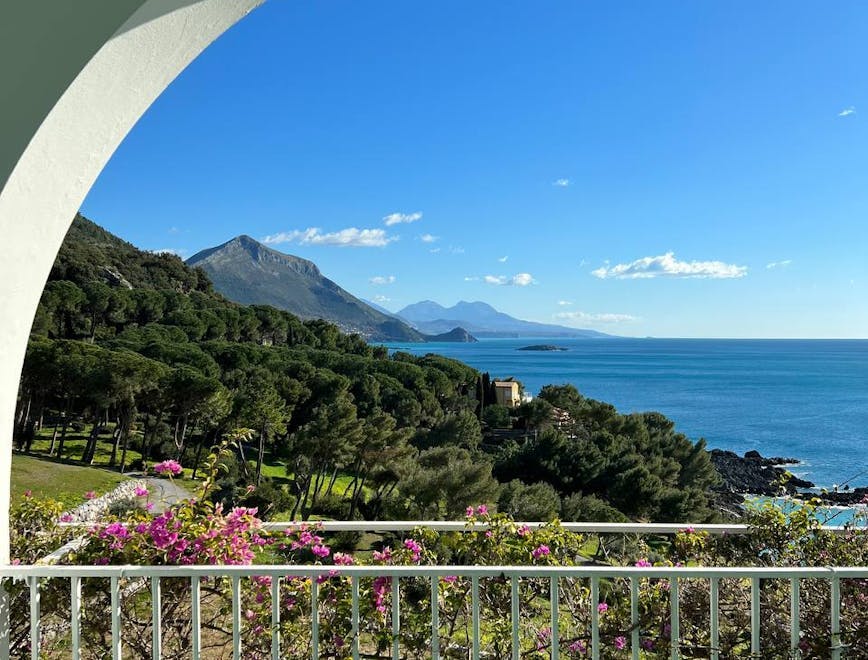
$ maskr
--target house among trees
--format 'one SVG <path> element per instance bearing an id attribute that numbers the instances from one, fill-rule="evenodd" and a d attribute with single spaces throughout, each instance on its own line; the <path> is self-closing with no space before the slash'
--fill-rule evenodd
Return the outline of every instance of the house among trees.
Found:
<path id="1" fill-rule="evenodd" d="M 497 404 L 506 406 L 512 408 L 521 404 L 521 395 L 518 381 L 494 381 L 494 385 L 496 400 Z"/>

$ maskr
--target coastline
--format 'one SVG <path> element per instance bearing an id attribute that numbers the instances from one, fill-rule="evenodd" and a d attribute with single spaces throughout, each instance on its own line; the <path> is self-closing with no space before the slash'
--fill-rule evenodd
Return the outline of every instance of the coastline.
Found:
<path id="1" fill-rule="evenodd" d="M 715 490 L 718 496 L 718 507 L 725 512 L 738 517 L 753 503 L 771 500 L 782 504 L 785 511 L 797 508 L 810 500 L 819 500 L 825 518 L 835 524 L 853 523 L 860 513 L 868 509 L 868 488 L 861 487 L 830 491 L 793 475 L 788 468 L 802 463 L 799 459 L 787 457 L 765 457 L 755 450 L 747 451 L 743 457 L 729 450 L 711 449 L 712 460 L 723 481 Z"/>

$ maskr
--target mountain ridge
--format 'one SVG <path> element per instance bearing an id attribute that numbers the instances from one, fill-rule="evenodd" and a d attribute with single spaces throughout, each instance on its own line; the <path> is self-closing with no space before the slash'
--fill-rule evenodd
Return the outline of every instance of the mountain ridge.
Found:
<path id="1" fill-rule="evenodd" d="M 427 336 L 391 313 L 386 313 L 356 297 L 322 274 L 318 266 L 312 261 L 272 249 L 246 234 L 241 234 L 219 245 L 201 250 L 186 260 L 188 266 L 200 268 L 207 274 L 216 290 L 227 298 L 241 304 L 263 304 L 287 311 L 304 320 L 321 319 L 334 323 L 344 332 L 357 333 L 369 340 L 411 342 L 440 341 L 476 341 L 471 334 L 456 324 Z"/>
<path id="2" fill-rule="evenodd" d="M 213 282 L 214 288 L 229 299 L 242 304 L 265 304 L 293 313 L 303 320 L 320 319 L 332 322 L 346 332 L 359 334 L 370 340 L 383 340 L 417 342 L 425 341 L 424 335 L 397 318 L 387 316 L 369 306 L 323 275 L 317 265 L 312 261 L 277 251 L 246 235 L 242 234 L 216 246 L 200 251 L 185 261 L 190 266 L 202 268 Z"/>

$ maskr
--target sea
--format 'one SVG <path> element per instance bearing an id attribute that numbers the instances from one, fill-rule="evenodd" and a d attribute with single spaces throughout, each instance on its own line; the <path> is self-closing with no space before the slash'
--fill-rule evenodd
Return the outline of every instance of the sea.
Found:
<path id="1" fill-rule="evenodd" d="M 657 410 L 675 421 L 676 429 L 693 439 L 705 438 L 709 447 L 744 452 L 757 449 L 763 456 L 791 457 L 801 461 L 788 469 L 824 488 L 868 486 L 868 340 L 593 339 L 522 338 L 518 339 L 484 339 L 476 343 L 387 344 L 389 348 L 416 354 L 435 353 L 458 359 L 494 377 L 516 377 L 534 396 L 544 385 L 570 383 L 585 396 L 611 403 L 622 413 Z M 554 352 L 522 351 L 517 349 L 534 344 L 556 345 L 568 350 Z"/>

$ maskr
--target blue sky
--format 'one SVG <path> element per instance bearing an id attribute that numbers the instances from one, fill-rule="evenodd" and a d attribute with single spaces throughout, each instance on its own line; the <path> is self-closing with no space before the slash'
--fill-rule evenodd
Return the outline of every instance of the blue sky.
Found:
<path id="1" fill-rule="evenodd" d="M 325 274 L 355 294 L 394 309 L 426 298 L 449 306 L 459 300 L 484 300 L 518 317 L 637 336 L 714 337 L 868 337 L 868 38 L 868 3 L 764 2 L 458 2 L 424 3 L 286 2 L 272 0 L 212 45 L 153 105 L 114 156 L 84 204 L 85 214 L 144 249 L 172 249 L 186 256 L 244 233 L 316 262 Z"/>

